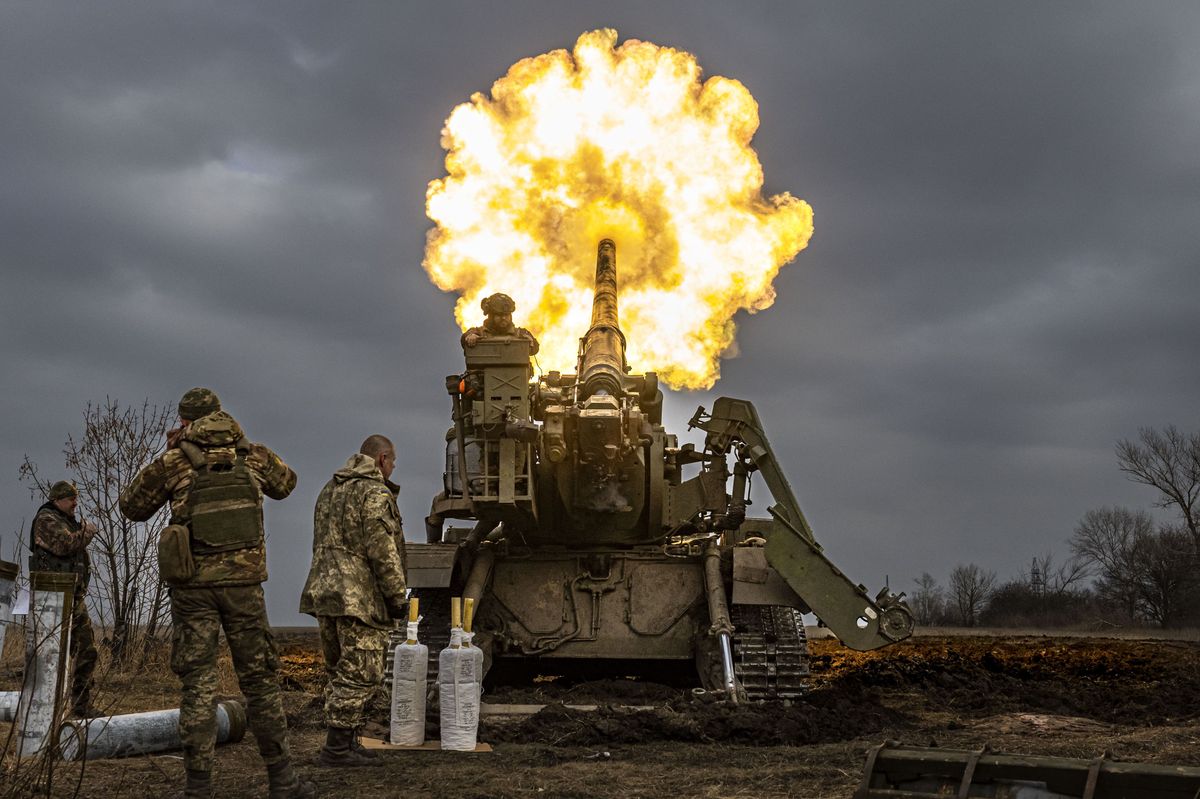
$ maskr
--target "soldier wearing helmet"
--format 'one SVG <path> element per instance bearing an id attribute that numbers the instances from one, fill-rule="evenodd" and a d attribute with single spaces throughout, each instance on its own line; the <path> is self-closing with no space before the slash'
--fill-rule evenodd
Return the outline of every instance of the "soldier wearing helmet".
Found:
<path id="1" fill-rule="evenodd" d="M 170 540 L 179 546 L 159 546 L 160 569 L 170 588 L 173 633 L 171 667 L 183 683 L 179 723 L 187 779 L 185 798 L 213 796 L 212 773 L 217 725 L 215 706 L 219 637 L 223 630 L 242 692 L 247 698 L 249 724 L 267 767 L 270 798 L 313 797 L 316 786 L 300 778 L 292 765 L 278 677 L 279 656 L 271 634 L 261 583 L 267 579 L 262 507 L 264 496 L 280 500 L 290 495 L 298 477 L 269 447 L 249 441 L 237 421 L 222 409 L 217 395 L 208 388 L 194 388 L 185 393 L 179 404 L 180 427 L 167 434 L 167 450 L 142 469 L 120 495 L 120 511 L 132 521 L 146 521 L 166 504 L 171 512 Z"/>
<path id="2" fill-rule="evenodd" d="M 540 344 L 529 330 L 513 325 L 512 316 L 516 308 L 515 302 L 507 294 L 495 293 L 481 300 L 481 307 L 485 315 L 485 320 L 482 326 L 472 327 L 461 336 L 461 343 L 464 349 L 475 346 L 482 338 L 502 336 L 526 338 L 530 343 L 530 354 L 537 354 Z"/>
<path id="3" fill-rule="evenodd" d="M 85 600 L 91 572 L 91 565 L 87 547 L 97 532 L 97 527 L 89 521 L 79 521 L 76 517 L 78 494 L 75 485 L 67 481 L 58 481 L 49 488 L 46 502 L 38 509 L 32 524 L 30 536 L 30 571 L 74 572 L 77 576 L 72 606 L 70 648 L 74 668 L 71 689 L 72 708 L 71 715 L 76 718 L 91 718 L 100 715 L 92 705 L 93 676 L 97 659 L 93 630 Z"/>

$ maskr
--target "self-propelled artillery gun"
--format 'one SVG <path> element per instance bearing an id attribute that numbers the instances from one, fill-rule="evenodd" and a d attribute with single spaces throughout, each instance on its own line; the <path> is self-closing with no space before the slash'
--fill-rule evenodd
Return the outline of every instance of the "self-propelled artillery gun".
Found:
<path id="1" fill-rule="evenodd" d="M 453 409 L 453 427 L 448 431 L 443 491 L 433 500 L 425 544 L 408 544 L 409 582 L 426 612 L 446 605 L 451 594 L 475 599 L 477 640 L 491 661 L 634 661 L 696 671 L 699 683 L 732 698 L 791 698 L 804 692 L 809 659 L 802 614 L 812 612 L 846 644 L 858 650 L 874 649 L 910 636 L 914 620 L 903 600 L 885 589 L 873 597 L 826 559 L 777 461 L 752 403 L 721 396 L 709 411 L 699 407 L 688 426 L 705 432 L 703 445 L 683 444 L 662 425 L 663 396 L 655 373 L 633 374 L 626 361 L 626 340 L 619 325 L 615 244 L 607 239 L 599 243 L 591 324 L 581 339 L 575 374 L 532 374 L 528 337 L 488 335 L 465 348 L 465 371 L 446 378 Z M 772 497 L 764 517 L 749 516 L 751 476 L 757 474 Z"/>

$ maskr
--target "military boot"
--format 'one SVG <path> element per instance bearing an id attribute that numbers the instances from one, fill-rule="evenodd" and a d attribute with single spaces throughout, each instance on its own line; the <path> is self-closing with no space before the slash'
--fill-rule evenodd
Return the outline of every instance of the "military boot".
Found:
<path id="1" fill-rule="evenodd" d="M 186 783 L 184 795 L 184 799 L 213 799 L 214 794 L 210 771 L 186 769 Z"/>
<path id="2" fill-rule="evenodd" d="M 83 692 L 73 697 L 72 706 L 70 713 L 70 718 L 75 719 L 90 719 L 100 717 L 106 715 L 92 705 L 90 698 L 90 692 Z"/>
<path id="3" fill-rule="evenodd" d="M 89 703 L 77 703 L 72 707 L 69 718 L 82 720 L 93 719 L 107 715 Z"/>
<path id="4" fill-rule="evenodd" d="M 269 785 L 269 799 L 312 799 L 317 795 L 315 783 L 302 779 L 296 771 L 289 760 L 284 761 L 267 766 Z"/>
<path id="5" fill-rule="evenodd" d="M 351 741 L 351 747 L 352 751 L 363 757 L 374 760 L 378 759 L 379 755 L 375 752 L 366 748 L 361 744 L 360 735 L 360 729 L 354 729 Z"/>
<path id="6" fill-rule="evenodd" d="M 324 767 L 347 767 L 379 765 L 381 761 L 376 757 L 365 756 L 354 749 L 355 731 L 351 728 L 339 728 L 329 727 L 327 734 L 327 741 L 320 751 L 317 760 L 317 765 Z"/>

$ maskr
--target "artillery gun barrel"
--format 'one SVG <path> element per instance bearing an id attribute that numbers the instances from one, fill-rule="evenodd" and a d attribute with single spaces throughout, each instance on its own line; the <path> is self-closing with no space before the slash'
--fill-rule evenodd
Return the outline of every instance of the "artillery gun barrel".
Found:
<path id="1" fill-rule="evenodd" d="M 598 246 L 595 287 L 591 325 L 583 340 L 578 371 L 578 383 L 582 388 L 581 399 L 602 392 L 619 397 L 623 392 L 626 367 L 625 351 L 626 340 L 619 326 L 618 316 L 615 243 L 610 239 L 603 239 Z"/>

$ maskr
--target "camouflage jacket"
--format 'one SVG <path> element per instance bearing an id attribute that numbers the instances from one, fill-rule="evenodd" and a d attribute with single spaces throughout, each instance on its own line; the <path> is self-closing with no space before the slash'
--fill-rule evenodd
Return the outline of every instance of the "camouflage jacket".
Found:
<path id="1" fill-rule="evenodd" d="M 169 501 L 174 524 L 186 521 L 188 491 L 196 474 L 183 450 L 176 447 L 168 450 L 142 469 L 130 484 L 121 492 L 120 505 L 123 515 L 134 521 L 145 521 Z M 185 587 L 231 586 L 257 584 L 267 579 L 265 542 L 260 540 L 257 546 L 236 550 L 207 554 L 193 553 L 198 573 Z M 249 444 L 246 464 L 261 493 L 272 499 L 283 499 L 291 493 L 296 484 L 297 476 L 277 455 L 263 444 Z M 235 446 L 243 437 L 242 429 L 232 417 L 223 411 L 218 411 L 191 422 L 184 430 L 182 438 L 205 450 L 218 450 L 220 454 L 232 455 Z"/>
<path id="2" fill-rule="evenodd" d="M 514 327 L 510 333 L 497 333 L 490 330 L 487 325 L 471 327 L 460 336 L 460 343 L 463 348 L 467 348 L 466 338 L 473 333 L 481 338 L 487 338 L 503 336 L 507 336 L 526 339 L 530 344 L 530 354 L 534 355 L 539 351 L 540 345 L 537 339 L 528 329 L 521 327 Z"/>
<path id="3" fill-rule="evenodd" d="M 315 506 L 312 565 L 301 598 L 300 611 L 315 616 L 351 616 L 374 626 L 388 626 L 388 598 L 394 606 L 403 602 L 406 590 L 403 529 L 395 498 L 372 459 L 355 453 L 322 489 Z"/>
<path id="4" fill-rule="evenodd" d="M 30 571 L 73 572 L 80 575 L 76 587 L 78 592 L 86 589 L 90 576 L 90 560 L 87 549 L 95 533 L 86 532 L 80 522 L 60 510 L 51 502 L 47 502 L 39 508 L 32 524 L 30 537 L 31 547 Z"/>

